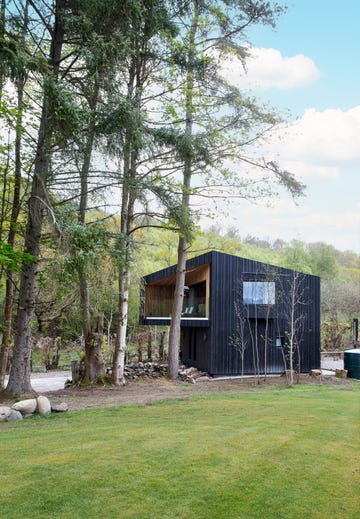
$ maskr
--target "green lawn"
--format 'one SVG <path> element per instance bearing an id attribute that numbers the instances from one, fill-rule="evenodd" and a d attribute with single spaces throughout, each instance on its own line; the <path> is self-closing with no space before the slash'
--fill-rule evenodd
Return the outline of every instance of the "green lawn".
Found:
<path id="1" fill-rule="evenodd" d="M 14 424 L 0 424 L 0 517 L 5 518 L 200 518 L 298 518 L 360 518 L 359 488 L 360 384 L 355 384 L 348 389 L 328 388 L 299 388 L 268 392 L 230 393 L 218 395 L 199 395 L 189 401 L 169 402 L 146 406 L 120 407 L 58 415 Z"/>

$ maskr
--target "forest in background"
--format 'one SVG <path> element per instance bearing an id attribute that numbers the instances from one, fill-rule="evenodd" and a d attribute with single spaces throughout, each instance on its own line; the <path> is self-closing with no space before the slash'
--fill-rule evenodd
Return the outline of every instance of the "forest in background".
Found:
<path id="1" fill-rule="evenodd" d="M 321 277 L 321 295 L 322 351 L 342 350 L 352 346 L 352 319 L 360 317 L 360 256 L 353 251 L 341 251 L 330 245 L 320 242 L 307 244 L 296 239 L 289 243 L 279 239 L 272 242 L 249 235 L 241 236 L 237 229 L 231 228 L 224 231 L 215 225 L 206 231 L 198 231 L 189 254 L 189 258 L 213 250 L 296 270 Z M 79 303 L 79 285 L 72 258 L 49 233 L 48 243 L 43 247 L 40 277 L 35 310 L 34 329 L 34 363 L 37 368 L 48 365 L 69 367 L 70 359 L 81 359 L 82 344 L 81 311 Z M 146 359 L 150 333 L 154 358 L 160 344 L 162 327 L 150 329 L 139 325 L 141 277 L 176 263 L 177 253 L 176 234 L 166 229 L 145 228 L 137 231 L 132 269 L 132 281 L 129 299 L 128 337 L 130 350 L 129 360 L 138 358 L 139 342 Z M 102 247 L 89 252 L 87 240 L 78 244 L 78 253 L 82 255 L 91 254 L 91 266 L 88 270 L 92 320 L 95 323 L 100 315 L 103 322 L 103 349 L 107 364 L 111 366 L 111 355 L 118 317 L 116 264 L 112 255 L 113 236 L 120 223 L 118 218 L 107 219 L 102 213 L 104 232 Z M 56 361 L 56 354 L 60 354 L 60 365 Z M 4 284 L 1 289 L 4 296 Z"/>

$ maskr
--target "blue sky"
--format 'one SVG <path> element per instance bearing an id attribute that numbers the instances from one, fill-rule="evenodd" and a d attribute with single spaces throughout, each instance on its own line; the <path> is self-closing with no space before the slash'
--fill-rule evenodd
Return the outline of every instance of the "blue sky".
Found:
<path id="1" fill-rule="evenodd" d="M 300 53 L 311 58 L 320 70 L 321 76 L 319 80 L 300 91 L 298 97 L 292 92 L 273 96 L 277 101 L 277 105 L 286 105 L 299 115 L 301 111 L 307 108 L 309 102 L 313 103 L 320 111 L 330 107 L 346 110 L 359 103 L 359 86 L 360 72 L 357 64 L 360 51 L 360 2 L 356 0 L 345 0 L 341 2 L 334 0 L 288 0 L 286 13 L 279 18 L 277 27 L 274 31 L 268 28 L 255 28 L 249 32 L 249 39 L 255 46 L 270 47 L 280 50 L 284 56 L 292 56 Z"/>
<path id="2" fill-rule="evenodd" d="M 359 65 L 360 47 L 360 0 L 288 0 L 286 13 L 281 16 L 275 31 L 265 27 L 254 28 L 247 33 L 253 49 L 253 58 L 249 61 L 247 78 L 243 76 L 240 65 L 237 70 L 233 62 L 223 73 L 231 76 L 232 80 L 241 87 L 250 89 L 259 99 L 277 108 L 280 113 L 287 114 L 287 127 L 280 131 L 281 139 L 276 138 L 269 146 L 270 154 L 277 159 L 280 165 L 294 172 L 307 186 L 307 195 L 297 206 L 285 195 L 271 208 L 255 207 L 243 201 L 231 209 L 231 216 L 224 216 L 223 226 L 237 226 L 241 235 L 250 234 L 270 239 L 281 238 L 285 240 L 298 239 L 308 242 L 321 241 L 331 244 L 342 250 L 352 250 L 360 254 L 360 69 Z"/>

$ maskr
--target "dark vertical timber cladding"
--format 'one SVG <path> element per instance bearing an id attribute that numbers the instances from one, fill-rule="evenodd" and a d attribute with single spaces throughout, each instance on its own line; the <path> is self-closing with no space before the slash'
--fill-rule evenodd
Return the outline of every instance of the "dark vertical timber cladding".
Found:
<path id="1" fill-rule="evenodd" d="M 268 329 L 266 373 L 281 373 L 285 369 L 282 350 L 276 343 L 277 337 L 285 343 L 289 327 L 288 316 L 288 298 L 279 291 L 279 285 L 290 288 L 293 271 L 277 267 L 271 267 L 271 274 L 268 265 L 258 262 L 220 253 L 213 252 L 211 264 L 211 368 L 210 373 L 214 375 L 225 375 L 264 373 L 265 369 L 265 336 L 266 324 Z M 300 368 L 304 373 L 320 366 L 320 279 L 314 276 L 301 274 L 300 287 L 302 304 L 297 307 L 302 316 L 300 337 Z M 242 282 L 246 280 L 271 280 L 275 280 L 276 288 L 276 304 L 270 316 L 266 316 L 266 309 L 258 307 L 247 321 L 248 344 L 245 352 L 243 366 L 240 353 L 231 345 L 229 340 L 236 327 L 235 300 L 242 305 Z"/>
<path id="2" fill-rule="evenodd" d="M 305 292 L 306 296 L 308 293 L 307 302 L 307 307 L 306 312 L 307 318 L 304 322 L 303 333 L 303 346 L 301 349 L 301 371 L 309 371 L 320 367 L 320 278 L 314 276 L 306 275 L 304 276 Z"/>
<path id="3" fill-rule="evenodd" d="M 235 312 L 234 303 L 238 289 L 237 280 L 240 276 L 239 261 L 234 261 L 235 257 L 217 253 L 213 253 L 211 268 L 212 289 L 211 294 L 211 320 L 212 324 L 211 331 L 212 346 L 211 367 L 211 374 L 217 375 L 226 374 L 233 374 L 237 369 L 237 360 L 238 354 L 234 348 L 229 345 L 229 340 L 231 333 L 235 327 Z"/>
<path id="4" fill-rule="evenodd" d="M 210 373 L 211 369 L 210 361 L 211 357 L 210 342 L 210 328 L 205 328 L 191 327 L 182 327 L 181 336 L 181 357 L 183 362 L 187 365 L 195 366 L 198 369 Z"/>
<path id="5" fill-rule="evenodd" d="M 248 342 L 242 362 L 240 353 L 230 343 L 230 337 L 235 332 L 237 316 L 235 309 L 235 303 L 242 307 L 242 284 L 245 279 L 257 279 L 257 275 L 263 274 L 262 264 L 238 257 L 216 253 L 212 264 L 214 269 L 212 274 L 213 286 L 216 285 L 216 290 L 212 302 L 213 313 L 212 318 L 212 375 L 235 375 L 240 373 L 251 374 L 264 371 L 264 347 L 265 321 L 255 314 L 246 321 L 245 328 Z M 276 366 L 280 365 L 280 359 L 276 357 Z M 269 334 L 274 330 L 269 325 Z M 274 363 L 268 358 L 269 365 Z M 278 352 L 275 352 L 275 357 L 279 356 Z"/>
<path id="6" fill-rule="evenodd" d="M 267 328 L 267 355 L 266 369 L 267 373 L 282 373 L 285 368 L 280 342 L 286 344 L 289 331 L 289 291 L 294 274 L 292 270 L 267 265 L 263 263 L 213 251 L 188 260 L 186 269 L 192 269 L 206 264 L 210 264 L 210 313 L 207 322 L 195 319 L 186 319 L 182 324 L 181 344 L 183 360 L 187 365 L 192 365 L 213 375 L 231 375 L 263 373 L 265 368 L 265 333 Z M 300 273 L 301 304 L 296 307 L 301 316 L 300 351 L 300 368 L 303 373 L 320 367 L 320 278 Z M 243 281 L 275 281 L 276 293 L 274 305 L 243 305 Z M 236 300 L 240 306 L 246 319 L 245 332 L 248 341 L 243 364 L 240 353 L 230 344 L 230 337 L 235 333 L 237 318 L 235 307 Z M 175 273 L 176 265 L 145 277 L 145 281 L 150 282 L 165 278 Z M 258 353 L 258 363 L 254 346 L 256 342 Z M 158 322 L 152 324 L 168 324 Z M 252 338 L 257 337 L 255 342 Z"/>
<path id="7" fill-rule="evenodd" d="M 239 373 L 238 369 L 239 363 L 239 354 L 234 348 L 229 345 L 229 337 L 235 327 L 235 314 L 234 301 L 239 290 L 238 281 L 241 273 L 242 259 L 228 255 L 214 252 L 212 255 L 211 270 L 211 337 L 212 348 L 211 363 L 211 374 L 228 374 Z"/>

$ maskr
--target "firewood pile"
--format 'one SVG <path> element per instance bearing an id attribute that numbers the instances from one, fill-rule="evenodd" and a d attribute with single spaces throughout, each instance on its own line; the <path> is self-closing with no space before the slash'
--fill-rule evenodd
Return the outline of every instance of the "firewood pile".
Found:
<path id="1" fill-rule="evenodd" d="M 193 367 L 185 368 L 187 367 L 183 366 L 179 370 L 179 378 L 183 381 L 189 383 L 195 384 L 198 381 L 202 380 L 206 380 L 210 378 L 207 373 L 197 370 L 197 368 Z"/>

